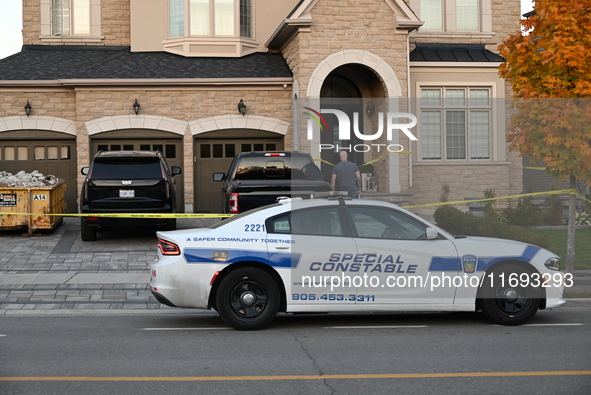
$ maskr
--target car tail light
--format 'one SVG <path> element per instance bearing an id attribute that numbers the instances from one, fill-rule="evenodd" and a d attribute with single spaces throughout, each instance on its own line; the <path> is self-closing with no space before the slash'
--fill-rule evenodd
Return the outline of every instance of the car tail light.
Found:
<path id="1" fill-rule="evenodd" d="M 180 251 L 179 246 L 171 242 L 166 241 L 162 239 L 158 239 L 158 243 L 157 245 L 163 256 L 164 255 L 180 255 Z"/>
<path id="2" fill-rule="evenodd" d="M 276 157 L 285 156 L 285 154 L 283 153 L 266 153 L 265 156 L 270 157 L 268 156 L 272 157 Z"/>
<path id="3" fill-rule="evenodd" d="M 170 185 L 168 181 L 169 180 L 165 180 L 165 196 L 167 199 L 170 198 Z"/>
<path id="4" fill-rule="evenodd" d="M 229 209 L 230 213 L 238 213 L 238 208 L 239 210 L 238 203 L 238 193 L 231 193 L 229 200 Z"/>
<path id="5" fill-rule="evenodd" d="M 164 166 L 160 162 L 161 173 L 162 179 L 165 180 L 165 198 L 167 198 L 167 200 L 170 196 L 170 187 Z"/>
<path id="6" fill-rule="evenodd" d="M 98 217 L 85 217 L 86 220 L 97 220 L 100 218 Z"/>

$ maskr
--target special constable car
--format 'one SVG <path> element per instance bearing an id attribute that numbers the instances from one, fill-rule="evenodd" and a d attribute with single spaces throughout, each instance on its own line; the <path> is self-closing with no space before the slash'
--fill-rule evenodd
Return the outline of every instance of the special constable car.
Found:
<path id="1" fill-rule="evenodd" d="M 481 311 L 494 323 L 509 325 L 524 324 L 541 309 L 559 306 L 564 303 L 562 296 L 565 287 L 572 285 L 572 276 L 560 271 L 560 258 L 545 249 L 519 242 L 492 238 L 453 236 L 408 211 L 388 202 L 340 199 L 288 199 L 229 218 L 212 227 L 158 233 L 158 259 L 151 264 L 150 289 L 158 301 L 168 306 L 215 309 L 228 325 L 241 330 L 260 329 L 270 324 L 278 312 L 452 311 Z"/>

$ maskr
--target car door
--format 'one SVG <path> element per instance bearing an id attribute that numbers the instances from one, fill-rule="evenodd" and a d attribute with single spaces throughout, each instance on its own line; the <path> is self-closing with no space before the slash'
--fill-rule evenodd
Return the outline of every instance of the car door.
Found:
<path id="1" fill-rule="evenodd" d="M 458 273 L 459 263 L 455 246 L 451 241 L 441 236 L 431 240 L 426 239 L 428 225 L 399 210 L 383 207 L 346 205 L 354 228 L 354 239 L 359 253 L 362 269 L 359 274 L 367 279 L 363 282 L 364 288 L 358 289 L 359 295 L 375 296 L 375 303 L 416 304 L 453 303 L 455 288 L 452 281 L 443 283 L 439 280 L 443 274 L 450 279 Z"/>
<path id="2" fill-rule="evenodd" d="M 317 207 L 285 212 L 267 220 L 268 239 L 267 243 L 269 258 L 273 261 L 287 253 L 291 254 L 292 269 L 288 272 L 282 271 L 287 295 L 288 311 L 330 311 L 347 310 L 342 306 L 355 306 L 358 289 L 347 281 L 348 264 L 357 254 L 357 248 L 344 223 L 341 210 L 337 204 L 329 207 Z"/>

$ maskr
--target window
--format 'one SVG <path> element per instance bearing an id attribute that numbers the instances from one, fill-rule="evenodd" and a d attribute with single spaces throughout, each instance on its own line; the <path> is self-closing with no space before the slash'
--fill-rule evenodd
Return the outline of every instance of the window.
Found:
<path id="1" fill-rule="evenodd" d="M 169 0 L 169 21 L 170 37 L 181 37 L 186 35 L 200 37 L 209 37 L 213 36 L 220 37 L 234 37 L 238 35 L 242 37 L 252 38 L 252 0 Z M 188 32 L 185 31 L 185 26 L 189 27 Z M 184 11 L 188 9 L 188 16 Z M 188 1 L 188 8 L 186 7 Z"/>
<path id="2" fill-rule="evenodd" d="M 184 36 L 184 0 L 169 0 L 169 20 L 170 36 L 175 37 Z"/>
<path id="3" fill-rule="evenodd" d="M 52 7 L 51 20 L 52 34 L 56 36 L 87 35 L 91 35 L 90 10 L 90 0 L 52 0 Z"/>
<path id="4" fill-rule="evenodd" d="M 443 10 L 443 0 L 420 0 L 420 7 L 421 13 L 420 17 L 425 23 L 422 27 L 422 29 L 431 30 L 443 30 L 443 17 L 444 19 Z"/>
<path id="5" fill-rule="evenodd" d="M 319 168 L 305 156 L 292 156 L 290 157 L 284 157 L 279 160 L 276 159 L 270 160 L 266 157 L 244 157 L 240 162 L 240 167 L 236 168 L 235 180 L 256 180 L 268 178 L 272 178 L 284 180 L 300 179 L 301 180 L 318 180 L 323 178 Z"/>
<path id="6" fill-rule="evenodd" d="M 421 29 L 424 30 L 436 30 L 477 31 L 481 31 L 481 16 L 483 13 L 481 9 L 481 0 L 457 0 L 453 1 L 447 0 L 411 0 L 411 4 L 415 7 L 419 7 L 420 19 L 425 22 Z M 487 6 L 487 11 L 490 7 L 489 2 L 485 2 Z M 489 17 L 490 12 L 486 12 L 487 17 Z"/>
<path id="7" fill-rule="evenodd" d="M 490 97 L 490 88 L 456 87 L 429 88 L 421 88 L 420 110 L 421 126 L 421 156 L 423 160 L 467 160 L 490 159 L 491 102 Z"/>
<path id="8" fill-rule="evenodd" d="M 240 37 L 246 37 L 251 38 L 253 37 L 252 28 L 253 28 L 252 23 L 252 0 L 240 0 Z"/>
<path id="9" fill-rule="evenodd" d="M 474 31 L 479 30 L 479 11 L 478 6 L 479 0 L 456 0 L 456 26 L 457 30 L 466 31 Z"/>
<path id="10" fill-rule="evenodd" d="M 358 237 L 362 238 L 385 239 L 412 240 L 426 239 L 426 226 L 423 224 L 397 211 L 379 208 L 361 207 L 349 207 L 348 209 L 353 219 Z"/>
<path id="11" fill-rule="evenodd" d="M 98 159 L 94 161 L 92 172 L 93 179 L 104 180 L 118 180 L 122 179 L 126 180 L 143 179 L 157 179 L 162 178 L 162 170 L 158 159 L 148 158 L 133 158 L 130 160 L 126 158 L 116 158 L 112 159 Z"/>
<path id="12" fill-rule="evenodd" d="M 275 217 L 267 221 L 267 230 L 271 233 L 309 235 L 322 236 L 343 236 L 343 231 L 337 207 L 322 208 L 296 211 Z"/>

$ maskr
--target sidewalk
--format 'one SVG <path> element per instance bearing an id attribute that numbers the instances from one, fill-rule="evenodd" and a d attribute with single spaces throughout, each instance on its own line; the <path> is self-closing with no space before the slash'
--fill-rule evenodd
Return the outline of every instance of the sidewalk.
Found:
<path id="1" fill-rule="evenodd" d="M 150 276 L 148 266 L 156 257 L 156 238 L 153 230 L 121 230 L 99 235 L 96 242 L 84 242 L 80 239 L 78 218 L 65 218 L 63 224 L 51 231 L 43 231 L 37 236 L 23 236 L 21 231 L 0 232 L 0 314 L 123 314 L 152 312 L 163 313 L 184 313 L 195 312 L 208 313 L 204 310 L 192 310 L 172 308 L 162 305 L 153 298 L 147 286 Z M 571 297 L 563 308 L 591 308 L 591 271 L 577 271 L 575 275 L 575 285 L 568 290 L 567 297 Z M 178 229 L 201 227 L 216 223 L 219 219 L 178 219 Z"/>

